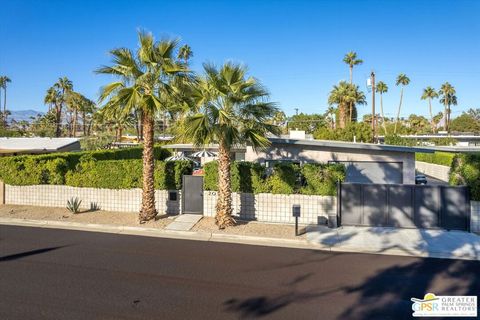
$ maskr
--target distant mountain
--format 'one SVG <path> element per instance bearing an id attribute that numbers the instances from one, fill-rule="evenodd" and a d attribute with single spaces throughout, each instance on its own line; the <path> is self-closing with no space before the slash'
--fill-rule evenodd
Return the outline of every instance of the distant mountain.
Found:
<path id="1" fill-rule="evenodd" d="M 32 121 L 32 117 L 34 118 L 38 116 L 36 115 L 43 115 L 46 113 L 42 112 L 33 110 L 10 110 L 11 114 L 11 115 L 8 116 L 8 120 L 10 123 L 13 119 L 14 120 L 18 122 L 23 121 L 31 122 Z"/>

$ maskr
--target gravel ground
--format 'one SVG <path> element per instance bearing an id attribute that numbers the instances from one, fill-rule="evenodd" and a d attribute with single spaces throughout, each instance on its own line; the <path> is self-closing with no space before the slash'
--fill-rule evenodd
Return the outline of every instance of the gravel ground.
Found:
<path id="1" fill-rule="evenodd" d="M 301 235 L 297 237 L 295 235 L 295 227 L 291 225 L 274 224 L 262 223 L 254 221 L 237 221 L 237 226 L 229 227 L 223 230 L 219 230 L 214 221 L 214 218 L 204 217 L 192 228 L 192 231 L 221 233 L 253 236 L 268 237 L 290 239 L 301 239 L 305 238 L 304 230 L 305 226 L 299 227 Z"/>
<path id="2" fill-rule="evenodd" d="M 85 223 L 106 224 L 128 226 L 139 226 L 138 219 L 138 213 L 104 211 L 83 211 L 77 214 L 73 214 L 65 208 L 43 207 L 16 205 L 4 205 L 0 207 L 0 217 L 4 217 L 24 219 L 57 221 L 78 222 Z M 155 221 L 151 221 L 141 225 L 143 226 L 162 229 L 171 222 L 174 220 L 168 219 L 167 216 L 161 216 Z"/>

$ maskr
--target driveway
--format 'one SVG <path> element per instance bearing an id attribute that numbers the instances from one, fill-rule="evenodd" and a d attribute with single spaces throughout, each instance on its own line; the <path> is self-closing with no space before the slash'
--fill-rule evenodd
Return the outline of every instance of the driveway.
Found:
<path id="1" fill-rule="evenodd" d="M 307 228 L 307 240 L 311 243 L 335 251 L 360 252 L 430 257 L 475 260 L 480 260 L 480 236 L 475 234 L 461 231 L 389 228 L 379 227 L 354 227 L 346 226 L 335 229 L 331 229 L 321 226 L 313 226 Z"/>
<path id="2" fill-rule="evenodd" d="M 477 295 L 480 290 L 479 261 L 419 258 L 267 247 L 224 243 L 219 243 L 54 229 L 4 226 L 0 225 L 0 319 L 223 319 L 369 319 L 411 319 L 412 297 L 422 298 L 427 291 L 440 295 Z"/>

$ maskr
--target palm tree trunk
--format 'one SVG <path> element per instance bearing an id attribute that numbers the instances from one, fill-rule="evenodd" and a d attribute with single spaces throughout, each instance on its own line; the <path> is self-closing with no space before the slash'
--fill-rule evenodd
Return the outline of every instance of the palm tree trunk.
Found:
<path id="1" fill-rule="evenodd" d="M 344 129 L 346 125 L 346 113 L 345 106 L 341 105 L 339 105 L 339 125 L 341 129 Z"/>
<path id="2" fill-rule="evenodd" d="M 154 219 L 157 214 L 155 206 L 154 170 L 154 125 L 153 116 L 144 114 L 142 119 L 145 137 L 143 147 L 143 181 L 142 204 L 141 210 L 139 216 L 140 223 Z"/>
<path id="3" fill-rule="evenodd" d="M 431 101 L 431 98 L 428 99 L 429 103 L 429 110 L 431 125 L 432 133 L 435 133 L 435 126 L 433 117 Z"/>
<path id="4" fill-rule="evenodd" d="M 350 84 L 352 84 L 353 80 L 353 66 L 349 66 L 350 78 Z"/>
<path id="5" fill-rule="evenodd" d="M 83 135 L 86 136 L 87 134 L 86 116 L 86 112 L 82 112 L 82 117 L 83 131 Z"/>
<path id="6" fill-rule="evenodd" d="M 380 96 L 380 105 L 382 120 L 382 125 L 384 129 L 384 134 L 386 137 L 387 133 L 387 129 L 384 115 L 383 106 L 383 97 L 381 93 Z"/>
<path id="7" fill-rule="evenodd" d="M 220 229 L 224 229 L 226 227 L 235 225 L 235 221 L 232 216 L 232 200 L 230 167 L 231 161 L 230 149 L 226 145 L 224 141 L 220 141 L 219 147 L 218 162 L 218 197 L 217 201 L 215 222 Z"/>
<path id="8" fill-rule="evenodd" d="M 78 114 L 76 108 L 74 111 L 73 122 L 73 126 L 72 131 L 73 137 L 76 137 L 76 129 L 78 118 Z"/>
<path id="9" fill-rule="evenodd" d="M 444 108 L 444 115 L 445 123 L 444 127 L 445 131 L 448 131 L 448 97 L 445 97 Z"/>
<path id="10" fill-rule="evenodd" d="M 62 136 L 61 135 L 61 112 L 62 114 L 61 106 L 56 106 L 55 110 L 56 116 L 55 120 L 56 124 L 55 136 L 58 137 Z"/>
<path id="11" fill-rule="evenodd" d="M 6 85 L 5 83 L 4 92 L 4 106 L 3 116 L 4 126 L 6 129 L 7 125 L 7 90 Z"/>
<path id="12" fill-rule="evenodd" d="M 399 120 L 401 109 L 403 97 L 403 86 L 401 90 L 401 91 L 399 107 L 398 108 L 396 120 L 394 128 L 394 134 L 398 133 L 397 132 L 397 127 Z"/>
<path id="13" fill-rule="evenodd" d="M 353 102 L 350 102 L 349 111 L 349 122 L 352 123 L 353 119 Z"/>

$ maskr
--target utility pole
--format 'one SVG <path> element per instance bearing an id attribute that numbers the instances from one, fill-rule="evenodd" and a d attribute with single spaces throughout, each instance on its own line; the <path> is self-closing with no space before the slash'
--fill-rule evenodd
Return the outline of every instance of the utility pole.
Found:
<path id="1" fill-rule="evenodd" d="M 376 141 L 376 121 L 375 102 L 375 75 L 374 71 L 372 71 L 370 77 L 371 75 L 372 94 L 372 117 L 371 122 L 372 120 L 372 124 L 373 139 L 375 143 Z"/>

